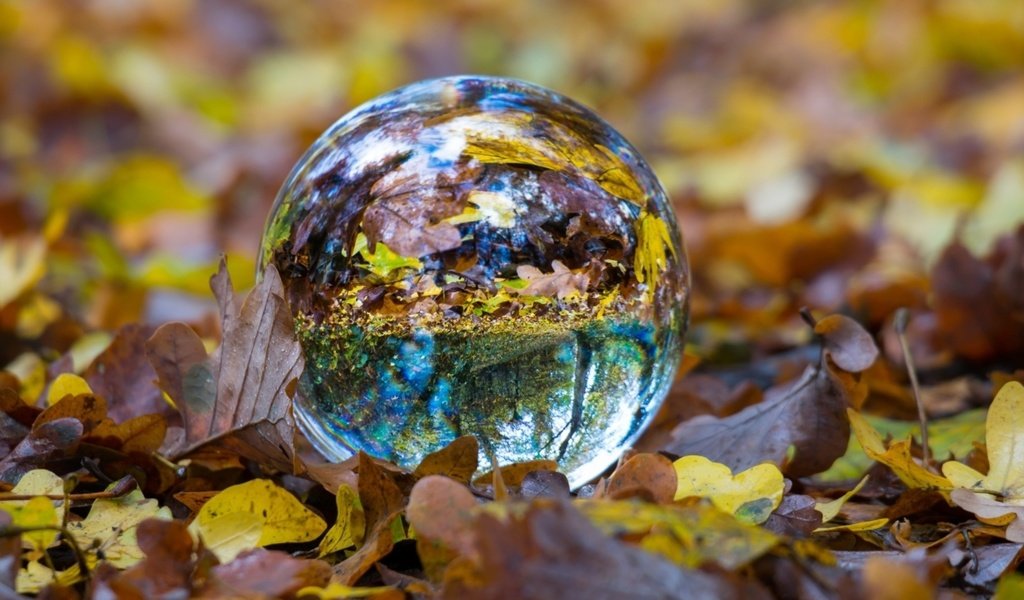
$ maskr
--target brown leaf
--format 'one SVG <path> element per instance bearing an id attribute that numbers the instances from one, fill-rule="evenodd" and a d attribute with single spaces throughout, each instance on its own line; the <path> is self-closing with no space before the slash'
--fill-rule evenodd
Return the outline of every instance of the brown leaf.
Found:
<path id="1" fill-rule="evenodd" d="M 630 458 L 613 472 L 604 489 L 604 494 L 611 499 L 620 499 L 638 495 L 650 498 L 654 503 L 669 503 L 673 501 L 677 488 L 677 476 L 671 461 L 660 454 L 640 453 Z"/>
<path id="2" fill-rule="evenodd" d="M 19 535 L 0 535 L 0 598 L 17 598 L 16 589 L 16 583 L 17 575 L 21 565 L 21 539 Z M 0 509 L 0 531 L 12 524 L 12 516 L 6 512 Z"/>
<path id="3" fill-rule="evenodd" d="M 360 452 L 358 466 L 359 474 L 357 487 L 361 504 L 366 518 L 367 531 L 372 529 L 388 516 L 401 511 L 405 505 L 405 498 L 390 472 L 381 467 L 378 463 L 364 452 Z"/>
<path id="4" fill-rule="evenodd" d="M 211 564 L 216 561 L 207 551 L 202 550 L 196 555 L 195 543 L 184 522 L 158 519 L 147 519 L 138 525 L 136 532 L 139 547 L 147 555 L 142 561 L 120 574 L 114 573 L 108 578 L 97 578 L 90 597 L 108 597 L 139 599 L 165 597 L 190 597 L 193 589 L 193 583 L 203 580 L 196 571 L 197 563 L 204 562 Z"/>
<path id="5" fill-rule="evenodd" d="M 464 483 L 469 483 L 477 468 L 479 447 L 476 438 L 472 436 L 463 436 L 453 441 L 441 450 L 428 454 L 414 471 L 414 475 L 421 478 L 430 475 L 443 475 Z"/>
<path id="6" fill-rule="evenodd" d="M 162 445 L 167 429 L 167 424 L 164 416 L 157 414 L 146 414 L 131 419 L 121 424 L 114 424 L 108 420 L 103 422 L 85 436 L 87 440 L 120 450 L 127 454 L 133 453 L 148 454 L 156 451 Z"/>
<path id="7" fill-rule="evenodd" d="M 532 265 L 520 265 L 517 269 L 518 276 L 528 282 L 528 286 L 516 292 L 523 294 L 547 296 L 557 296 L 560 300 L 572 294 L 586 292 L 589 284 L 588 274 L 575 272 L 558 260 L 553 260 L 552 265 L 553 273 L 544 273 Z"/>
<path id="8" fill-rule="evenodd" d="M 146 357 L 146 340 L 154 333 L 150 327 L 133 324 L 121 328 L 116 334 L 110 345 L 93 361 L 82 375 L 96 395 L 104 398 L 107 402 L 108 416 L 118 423 L 141 415 L 158 414 L 177 419 L 177 415 L 163 398 L 159 388 L 154 383 L 157 377 L 156 373 Z"/>
<path id="9" fill-rule="evenodd" d="M 74 455 L 83 434 L 83 424 L 75 418 L 67 417 L 50 421 L 34 428 L 7 456 L 0 460 L 0 482 L 15 484 L 24 474 L 33 469 L 43 467 L 52 461 L 58 460 Z"/>
<path id="10" fill-rule="evenodd" d="M 294 333 L 292 318 L 283 298 L 282 282 L 275 268 L 269 265 L 262 280 L 236 311 L 233 301 L 229 276 L 223 259 L 218 273 L 210 279 L 221 310 L 223 338 L 220 348 L 207 358 L 201 351 L 201 341 L 192 330 L 181 324 L 163 325 L 146 344 L 147 352 L 160 380 L 161 388 L 172 396 L 182 413 L 186 434 L 184 446 L 174 453 L 182 456 L 206 444 L 214 442 L 254 461 L 289 472 L 295 470 L 294 431 L 291 403 L 296 381 L 303 368 L 302 354 Z"/>
<path id="11" fill-rule="evenodd" d="M 299 590 L 308 586 L 324 586 L 331 577 L 331 567 L 322 560 L 294 558 L 285 552 L 257 548 L 242 553 L 228 564 L 214 566 L 211 571 L 210 582 L 201 597 L 220 598 L 227 596 L 259 597 L 268 598 L 294 597 Z"/>
<path id="12" fill-rule="evenodd" d="M 1024 544 L 1004 543 L 1006 544 L 992 544 L 972 549 L 976 564 L 970 564 L 962 570 L 964 578 L 968 583 L 978 586 L 984 586 L 998 579 L 1005 573 L 1020 563 Z"/>
<path id="13" fill-rule="evenodd" d="M 861 327 L 847 317 L 825 318 L 820 364 L 808 367 L 803 376 L 794 384 L 768 390 L 764 401 L 725 418 L 701 416 L 680 425 L 673 433 L 674 442 L 666 446 L 667 451 L 681 455 L 700 455 L 727 465 L 734 471 L 741 471 L 764 461 L 779 465 L 788 476 L 799 477 L 824 471 L 846 451 L 850 430 L 845 411 L 848 405 L 859 403 L 864 392 L 858 374 L 841 368 L 834 357 L 849 366 L 868 366 L 878 352 L 870 337 L 857 331 Z M 792 460 L 785 462 L 790 445 L 796 448 Z"/>
<path id="14" fill-rule="evenodd" d="M 817 322 L 814 327 L 814 332 L 821 337 L 824 351 L 840 369 L 851 372 L 859 372 L 866 371 L 874 362 L 878 355 L 878 350 L 870 334 L 858 322 L 842 315 L 830 315 Z"/>
<path id="15" fill-rule="evenodd" d="M 542 470 L 551 471 L 557 471 L 557 462 L 550 460 L 544 460 L 542 459 L 512 464 L 500 467 L 501 476 L 505 484 L 509 486 L 517 486 L 521 485 L 523 480 L 529 473 Z M 489 471 L 473 480 L 473 484 L 478 486 L 491 484 L 493 479 L 493 471 Z"/>
<path id="16" fill-rule="evenodd" d="M 106 401 L 102 398 L 91 394 L 82 394 L 75 396 L 68 395 L 43 411 L 36 420 L 32 427 L 35 428 L 52 421 L 65 418 L 75 418 L 83 425 L 83 433 L 87 435 L 107 419 Z"/>
<path id="17" fill-rule="evenodd" d="M 446 574 L 441 597 L 488 599 L 518 598 L 526 600 L 556 598 L 678 598 L 682 592 L 689 598 L 740 598 L 740 590 L 731 582 L 721 577 L 704 572 L 682 568 L 654 555 L 604 536 L 568 503 L 550 500 L 535 500 L 524 514 L 503 520 L 485 513 L 478 517 L 475 524 L 475 558 L 462 557 L 451 564 Z"/>
<path id="18" fill-rule="evenodd" d="M 571 493 L 567 477 L 563 474 L 556 471 L 539 470 L 528 473 L 523 479 L 518 492 L 519 497 L 526 499 L 540 497 L 569 499 Z"/>
<path id="19" fill-rule="evenodd" d="M 364 544 L 356 552 L 334 567 L 331 581 L 347 585 L 353 585 L 381 559 L 388 555 L 394 547 L 394 543 L 390 525 L 391 521 L 401 515 L 401 508 L 392 513 L 382 516 L 380 520 L 366 535 Z"/>
<path id="20" fill-rule="evenodd" d="M 791 494 L 784 497 L 781 504 L 769 517 L 763 526 L 770 531 L 787 537 L 800 538 L 807 536 L 822 524 L 822 514 L 815 509 L 816 501 L 813 497 L 797 494 Z"/>
<path id="21" fill-rule="evenodd" d="M 431 540 L 442 542 L 446 546 L 464 555 L 470 554 L 473 550 L 473 538 L 472 527 L 477 501 L 466 486 L 452 479 L 437 475 L 430 475 L 417 482 L 411 492 L 406 517 L 417 533 Z"/>

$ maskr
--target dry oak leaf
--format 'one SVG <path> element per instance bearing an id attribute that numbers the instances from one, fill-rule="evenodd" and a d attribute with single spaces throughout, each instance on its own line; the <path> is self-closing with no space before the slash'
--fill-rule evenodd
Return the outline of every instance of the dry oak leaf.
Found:
<path id="1" fill-rule="evenodd" d="M 513 291 L 523 295 L 556 296 L 561 299 L 586 292 L 589 283 L 589 279 L 586 273 L 578 273 L 570 269 L 560 261 L 554 260 L 552 264 L 553 273 L 544 273 L 532 265 L 521 265 L 517 267 L 517 275 L 528 283 L 525 288 Z"/>
<path id="2" fill-rule="evenodd" d="M 170 323 L 159 328 L 146 344 L 147 353 L 159 378 L 159 385 L 175 402 L 182 414 L 185 430 L 184 442 L 171 453 L 177 458 L 206 444 L 214 442 L 256 462 L 290 472 L 298 470 L 293 442 L 294 426 L 291 405 L 298 377 L 304 366 L 303 356 L 294 332 L 293 320 L 285 301 L 282 282 L 275 268 L 268 265 L 261 281 L 246 298 L 239 309 L 235 306 L 230 278 L 223 258 L 218 273 L 211 278 L 211 286 L 220 308 L 223 337 L 221 346 L 208 357 L 198 335 L 183 323 Z"/>
<path id="3" fill-rule="evenodd" d="M 822 339 L 822 349 L 819 364 L 810 366 L 795 384 L 767 390 L 764 401 L 727 417 L 699 416 L 678 426 L 665 450 L 678 455 L 700 455 L 724 464 L 736 472 L 766 462 L 777 464 L 786 475 L 796 477 L 811 475 L 825 470 L 846 451 L 850 430 L 845 408 L 858 405 L 866 391 L 859 375 L 875 361 L 878 351 L 870 334 L 853 320 L 841 315 L 831 315 L 816 322 L 814 330 Z M 786 460 L 791 447 L 794 451 L 791 460 Z"/>
<path id="4" fill-rule="evenodd" d="M 848 417 L 858 441 L 866 454 L 871 458 L 887 466 L 909 487 L 915 489 L 936 490 L 946 495 L 952 486 L 948 479 L 931 471 L 911 455 L 911 439 L 906 439 L 893 442 L 887 447 L 879 434 L 864 417 L 852 409 L 848 409 Z"/>
<path id="5" fill-rule="evenodd" d="M 672 502 L 678 489 L 676 472 L 671 461 L 662 455 L 651 453 L 640 453 L 631 457 L 623 463 L 612 473 L 603 489 L 604 495 L 613 499 L 618 499 L 643 494 L 655 503 L 667 503 Z"/>

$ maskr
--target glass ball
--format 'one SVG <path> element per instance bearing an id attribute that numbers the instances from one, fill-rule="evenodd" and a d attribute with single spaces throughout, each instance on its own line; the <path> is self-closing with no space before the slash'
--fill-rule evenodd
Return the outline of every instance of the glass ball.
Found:
<path id="1" fill-rule="evenodd" d="M 470 434 L 479 439 L 481 465 L 548 459 L 556 461 L 574 488 L 601 474 L 639 436 L 664 399 L 679 362 L 688 313 L 689 269 L 672 207 L 650 167 L 621 135 L 587 108 L 550 90 L 512 79 L 467 76 L 430 80 L 403 87 L 360 106 L 331 126 L 300 159 L 276 198 L 261 245 L 260 266 L 273 263 L 282 275 L 307 363 L 294 409 L 297 421 L 316 448 L 331 460 L 343 460 L 359 450 L 409 468 L 459 436 Z"/>

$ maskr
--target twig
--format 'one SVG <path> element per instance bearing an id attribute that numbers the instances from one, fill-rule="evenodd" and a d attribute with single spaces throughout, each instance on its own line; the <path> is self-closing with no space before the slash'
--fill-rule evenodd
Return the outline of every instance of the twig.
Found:
<path id="1" fill-rule="evenodd" d="M 137 487 L 137 482 L 130 476 L 126 476 L 116 482 L 116 483 L 111 489 L 97 492 L 74 494 L 24 494 L 0 493 L 0 501 L 26 501 L 37 497 L 41 497 L 53 500 L 65 500 L 71 502 L 118 498 L 131 491 Z"/>
<path id="2" fill-rule="evenodd" d="M 912 390 L 917 407 L 921 433 L 922 457 L 926 469 L 930 463 L 930 452 L 927 427 L 927 418 L 921 397 L 917 375 L 906 336 L 906 330 L 909 320 L 909 309 L 901 308 L 895 312 L 894 326 L 900 344 L 910 380 Z"/>

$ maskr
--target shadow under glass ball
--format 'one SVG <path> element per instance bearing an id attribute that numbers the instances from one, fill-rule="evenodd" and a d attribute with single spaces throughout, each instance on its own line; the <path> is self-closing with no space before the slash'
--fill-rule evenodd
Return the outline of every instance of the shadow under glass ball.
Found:
<path id="1" fill-rule="evenodd" d="M 482 465 L 493 455 L 501 464 L 539 459 L 554 459 L 575 488 L 604 471 L 640 434 L 664 398 L 679 361 L 687 316 L 689 268 L 671 207 L 651 169 L 624 138 L 588 109 L 551 91 L 516 80 L 458 76 L 413 84 L 370 101 L 339 120 L 314 143 L 290 174 L 271 211 L 261 248 L 260 266 L 273 262 L 282 275 L 307 362 L 295 408 L 298 422 L 321 454 L 338 461 L 359 450 L 410 467 L 459 436 L 474 435 L 480 441 Z"/>

